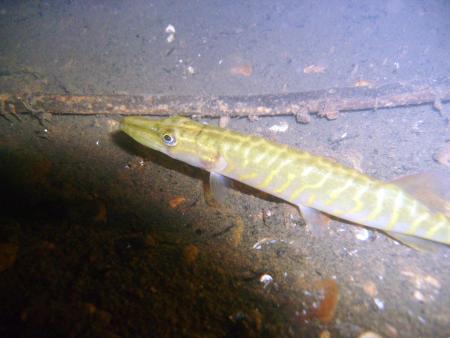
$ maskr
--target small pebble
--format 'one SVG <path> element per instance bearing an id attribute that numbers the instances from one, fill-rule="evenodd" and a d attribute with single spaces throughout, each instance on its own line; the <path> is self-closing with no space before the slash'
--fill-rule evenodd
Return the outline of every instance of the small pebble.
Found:
<path id="1" fill-rule="evenodd" d="M 195 74 L 195 70 L 192 66 L 188 66 L 187 69 L 187 73 L 191 75 L 194 75 Z"/>
<path id="2" fill-rule="evenodd" d="M 398 332 L 396 328 L 393 326 L 387 323 L 385 324 L 386 328 L 387 332 L 388 332 L 390 337 L 396 337 L 398 336 Z"/>
<path id="3" fill-rule="evenodd" d="M 450 166 L 450 142 L 447 142 L 433 157 L 435 161 L 442 165 L 446 166 Z"/>
<path id="4" fill-rule="evenodd" d="M 374 298 L 374 301 L 379 310 L 383 310 L 384 308 L 384 303 L 381 299 L 377 298 Z"/>
<path id="5" fill-rule="evenodd" d="M 327 330 L 325 330 L 321 332 L 319 338 L 331 338 L 331 333 Z"/>
<path id="6" fill-rule="evenodd" d="M 199 254 L 199 250 L 198 247 L 192 244 L 189 245 L 184 248 L 184 257 L 185 261 L 188 265 L 192 265 L 197 259 Z"/>
<path id="7" fill-rule="evenodd" d="M 382 336 L 374 332 L 370 331 L 367 331 L 363 333 L 358 336 L 358 338 L 383 338 Z"/>
<path id="8" fill-rule="evenodd" d="M 416 290 L 414 292 L 414 298 L 420 302 L 424 302 L 425 301 L 425 297 L 424 296 L 420 291 Z"/>
<path id="9" fill-rule="evenodd" d="M 374 298 L 377 294 L 378 293 L 377 288 L 375 283 L 371 281 L 367 281 L 363 286 L 364 292 L 371 297 Z"/>
<path id="10" fill-rule="evenodd" d="M 435 287 L 436 288 L 441 288 L 441 284 L 440 283 L 437 279 L 430 275 L 427 275 L 424 279 L 426 283 L 427 283 Z"/>

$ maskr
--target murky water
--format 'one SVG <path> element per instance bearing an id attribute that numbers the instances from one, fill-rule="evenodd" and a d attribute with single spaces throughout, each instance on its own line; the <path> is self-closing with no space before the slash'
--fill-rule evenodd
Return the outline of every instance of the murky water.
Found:
<path id="1" fill-rule="evenodd" d="M 27 114 L 17 118 L 8 114 L 0 117 L 0 277 L 0 336 L 115 336 L 228 336 L 357 337 L 372 331 L 384 337 L 447 337 L 450 329 L 449 259 L 447 247 L 433 253 L 417 252 L 393 241 L 384 234 L 336 221 L 322 229 L 310 229 L 292 206 L 239 184 L 227 190 L 224 205 L 208 206 L 203 195 L 207 173 L 144 148 L 116 130 L 116 117 L 47 116 L 43 122 Z M 402 1 L 372 2 L 297 3 L 292 1 L 237 4 L 167 2 L 99 3 L 68 1 L 57 5 L 40 1 L 5 2 L 0 5 L 1 26 L 0 92 L 51 92 L 77 94 L 149 93 L 208 95 L 288 92 L 430 79 L 445 76 L 450 68 L 448 3 L 444 2 L 408 3 Z M 399 109 L 343 113 L 333 122 L 313 116 L 310 124 L 299 124 L 290 116 L 266 118 L 251 122 L 246 119 L 231 119 L 228 128 L 265 137 L 328 157 L 384 180 L 443 166 L 434 160 L 450 136 L 445 102 L 441 113 L 426 105 Z"/>

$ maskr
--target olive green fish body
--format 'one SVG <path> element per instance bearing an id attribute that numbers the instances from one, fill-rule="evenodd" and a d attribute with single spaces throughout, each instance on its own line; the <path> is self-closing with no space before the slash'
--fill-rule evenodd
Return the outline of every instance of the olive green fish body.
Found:
<path id="1" fill-rule="evenodd" d="M 442 213 L 432 211 L 418 200 L 396 185 L 380 181 L 328 159 L 264 139 L 260 137 L 242 134 L 228 130 L 198 123 L 186 118 L 178 116 L 159 120 L 151 120 L 133 117 L 125 118 L 121 125 L 121 129 L 137 141 L 147 146 L 190 164 L 239 181 L 299 206 L 301 210 L 306 206 L 352 222 L 390 232 L 413 236 L 450 245 L 450 219 Z"/>

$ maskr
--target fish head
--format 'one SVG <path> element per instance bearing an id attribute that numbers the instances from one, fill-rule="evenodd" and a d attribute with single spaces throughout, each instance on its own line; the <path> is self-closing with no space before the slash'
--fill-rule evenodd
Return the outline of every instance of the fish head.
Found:
<path id="1" fill-rule="evenodd" d="M 120 129 L 142 145 L 163 153 L 171 157 L 188 163 L 194 166 L 209 169 L 207 164 L 217 157 L 217 149 L 202 147 L 198 142 L 198 136 L 205 126 L 188 118 L 180 116 L 174 116 L 161 119 L 149 119 L 141 117 L 126 117 L 121 121 Z"/>

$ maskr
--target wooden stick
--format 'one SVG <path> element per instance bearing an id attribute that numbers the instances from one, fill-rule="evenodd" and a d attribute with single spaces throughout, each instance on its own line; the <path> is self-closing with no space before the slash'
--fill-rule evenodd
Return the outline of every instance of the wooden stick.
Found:
<path id="1" fill-rule="evenodd" d="M 214 117 L 229 116 L 240 116 L 255 117 L 267 115 L 295 115 L 300 122 L 309 123 L 311 113 L 316 113 L 329 119 L 337 118 L 339 112 L 350 111 L 387 108 L 426 104 L 433 104 L 436 109 L 441 110 L 443 102 L 450 101 L 450 76 L 426 84 L 422 83 L 386 85 L 376 88 L 342 88 L 276 95 L 223 96 L 211 97 L 185 96 L 133 95 L 110 95 L 100 96 L 36 94 L 0 94 L 0 113 L 10 112 L 15 113 L 44 112 L 54 114 L 74 114 L 79 115 L 106 114 L 129 115 L 193 115 Z"/>

